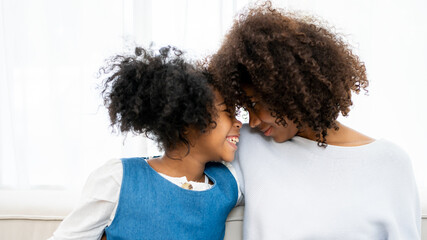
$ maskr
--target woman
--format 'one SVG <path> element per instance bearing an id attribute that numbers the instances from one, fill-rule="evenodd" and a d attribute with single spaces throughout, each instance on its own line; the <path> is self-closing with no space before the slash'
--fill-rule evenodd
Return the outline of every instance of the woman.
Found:
<path id="1" fill-rule="evenodd" d="M 418 196 L 410 159 L 402 149 L 387 140 L 376 140 L 339 123 L 336 119 L 340 113 L 345 117 L 350 111 L 352 93 L 365 92 L 368 84 L 364 65 L 339 35 L 333 33 L 313 18 L 303 17 L 272 8 L 268 1 L 264 6 L 251 9 L 240 15 L 227 35 L 221 48 L 212 58 L 208 68 L 215 78 L 215 87 L 221 90 L 227 105 L 235 104 L 247 108 L 250 118 L 249 127 L 243 127 L 238 155 L 234 163 L 244 189 L 245 202 L 244 239 L 420 239 L 420 210 Z"/>

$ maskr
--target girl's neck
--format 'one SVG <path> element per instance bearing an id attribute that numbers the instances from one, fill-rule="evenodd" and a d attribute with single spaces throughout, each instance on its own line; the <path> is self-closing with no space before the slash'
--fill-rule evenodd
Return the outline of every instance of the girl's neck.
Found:
<path id="1" fill-rule="evenodd" d="M 160 158 L 156 158 L 148 161 L 148 164 L 156 171 L 171 177 L 181 177 L 185 176 L 188 181 L 204 182 L 205 177 L 204 172 L 206 161 L 201 161 L 198 157 L 193 154 L 189 154 L 183 157 L 175 158 L 176 155 L 167 152 Z"/>

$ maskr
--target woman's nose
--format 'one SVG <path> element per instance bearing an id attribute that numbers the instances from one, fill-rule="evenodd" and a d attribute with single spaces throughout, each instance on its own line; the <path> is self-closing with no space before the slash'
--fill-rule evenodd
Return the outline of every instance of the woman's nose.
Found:
<path id="1" fill-rule="evenodd" d="M 254 128 L 258 126 L 261 122 L 260 120 L 252 110 L 247 111 L 249 112 L 249 124 L 251 128 Z"/>

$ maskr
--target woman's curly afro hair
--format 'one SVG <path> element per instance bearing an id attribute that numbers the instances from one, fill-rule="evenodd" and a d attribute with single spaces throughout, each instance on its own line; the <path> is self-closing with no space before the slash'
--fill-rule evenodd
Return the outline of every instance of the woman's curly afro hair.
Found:
<path id="1" fill-rule="evenodd" d="M 142 133 L 155 139 L 158 143 L 160 148 L 169 151 L 174 149 L 180 143 L 184 143 L 189 149 L 189 140 L 185 134 L 188 128 L 195 128 L 202 133 L 213 124 L 216 114 L 214 106 L 214 95 L 211 86 L 208 82 L 210 76 L 202 69 L 185 61 L 182 56 L 182 51 L 169 46 L 160 49 L 158 54 L 142 48 L 135 48 L 135 55 L 127 56 L 117 55 L 108 62 L 107 66 L 101 69 L 108 77 L 104 80 L 102 93 L 104 100 L 104 104 L 108 109 L 112 127 L 116 126 L 122 132 Z"/>
<path id="2" fill-rule="evenodd" d="M 336 120 L 340 112 L 344 117 L 349 113 L 351 104 L 351 91 L 358 93 L 368 85 L 364 63 L 353 53 L 347 43 L 338 35 L 333 33 L 312 17 L 306 17 L 278 9 L 274 9 L 269 1 L 261 5 L 243 12 L 234 23 L 218 52 L 211 57 L 209 64 L 209 70 L 214 78 L 214 86 L 219 90 L 228 105 L 233 104 L 240 106 L 250 106 L 249 100 L 244 94 L 242 86 L 247 85 L 253 87 L 260 98 L 271 110 L 278 123 L 286 126 L 285 117 L 294 122 L 300 130 L 305 125 L 315 132 L 319 145 L 326 146 L 326 140 L 327 130 L 331 128 L 338 129 Z"/>

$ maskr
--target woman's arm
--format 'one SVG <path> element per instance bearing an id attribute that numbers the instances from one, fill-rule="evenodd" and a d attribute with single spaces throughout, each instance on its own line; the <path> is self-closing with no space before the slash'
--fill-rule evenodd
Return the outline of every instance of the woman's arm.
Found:
<path id="1" fill-rule="evenodd" d="M 388 153 L 389 158 L 387 160 L 392 166 L 390 169 L 390 181 L 393 185 L 387 186 L 390 190 L 390 200 L 392 203 L 392 210 L 389 214 L 393 219 L 394 226 L 389 229 L 389 239 L 421 239 L 421 210 L 418 191 L 412 166 L 411 158 L 398 146 L 393 144 Z"/>

